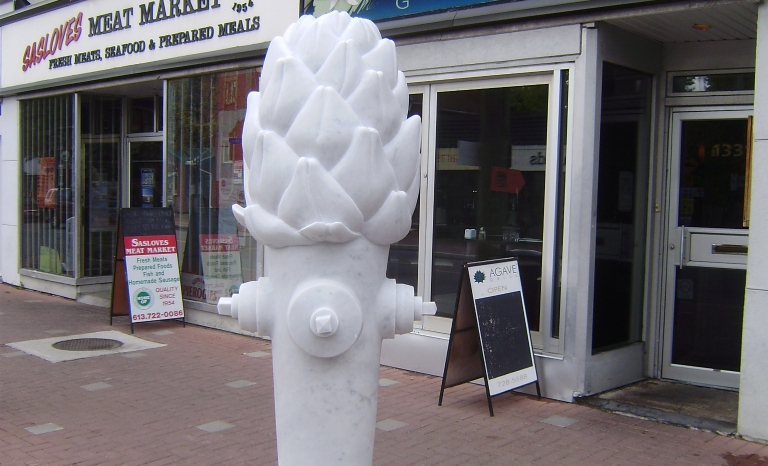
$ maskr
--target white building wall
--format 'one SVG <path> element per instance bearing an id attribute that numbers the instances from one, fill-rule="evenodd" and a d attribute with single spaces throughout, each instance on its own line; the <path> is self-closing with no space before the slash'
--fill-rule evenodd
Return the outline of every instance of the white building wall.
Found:
<path id="1" fill-rule="evenodd" d="M 5 97 L 2 103 L 2 112 L 0 116 L 0 274 L 3 282 L 16 285 L 20 285 L 18 271 L 20 247 L 19 224 L 21 201 L 19 197 L 20 190 L 19 147 L 19 133 L 18 129 L 19 111 L 18 99 Z"/>
<path id="2" fill-rule="evenodd" d="M 743 327 L 738 429 L 739 433 L 750 438 L 768 440 L 768 397 L 765 392 L 768 385 L 768 182 L 768 128 L 768 4 L 759 5 L 754 124 L 754 142 L 752 158 L 751 213 L 746 295 Z"/>

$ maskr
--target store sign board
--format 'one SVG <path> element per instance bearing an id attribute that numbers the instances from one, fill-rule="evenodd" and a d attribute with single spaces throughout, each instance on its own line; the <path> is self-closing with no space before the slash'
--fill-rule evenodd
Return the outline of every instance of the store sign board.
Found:
<path id="1" fill-rule="evenodd" d="M 529 330 L 524 305 L 518 264 L 516 260 L 487 264 L 471 265 L 467 267 L 479 329 L 480 343 L 483 352 L 490 396 L 498 394 L 535 382 L 537 378 Z"/>
<path id="2" fill-rule="evenodd" d="M 184 315 L 173 212 L 171 208 L 125 208 L 120 211 L 118 226 L 115 277 L 113 288 L 111 316 L 129 314 L 132 323 L 171 319 L 184 319 Z M 119 266 L 119 262 L 124 262 L 124 269 Z"/>
<path id="3" fill-rule="evenodd" d="M 125 263 L 132 322 L 143 322 L 156 320 L 175 319 L 184 318 L 184 313 L 181 292 L 175 235 L 159 235 L 153 236 L 124 237 Z"/>
<path id="4" fill-rule="evenodd" d="M 455 313 L 452 325 L 438 405 L 441 405 L 445 389 L 475 380 L 482 377 L 485 383 L 489 412 L 493 416 L 491 397 L 530 384 L 535 384 L 540 398 L 540 391 L 523 298 L 518 262 L 514 260 L 501 259 L 465 264 L 461 277 Z"/>
<path id="5" fill-rule="evenodd" d="M 169 60 L 188 59 L 237 47 L 250 47 L 268 42 L 297 20 L 299 5 L 289 0 L 152 0 L 114 0 L 106 1 L 88 0 L 38 15 L 32 19 L 14 22 L 2 27 L 2 88 L 9 88 L 44 81 L 48 82 L 82 75 L 122 69 Z"/>
<path id="6" fill-rule="evenodd" d="M 478 7 L 490 4 L 526 4 L 522 6 L 527 8 L 528 4 L 541 4 L 537 2 L 524 0 L 402 0 L 314 0 L 310 2 L 305 0 L 305 3 L 312 5 L 306 12 L 318 17 L 332 9 L 340 11 L 348 11 L 350 15 L 362 17 L 375 21 L 395 19 L 403 17 L 436 13 L 444 11 Z M 547 3 L 551 4 L 564 4 L 584 2 L 586 0 L 561 0 Z"/>

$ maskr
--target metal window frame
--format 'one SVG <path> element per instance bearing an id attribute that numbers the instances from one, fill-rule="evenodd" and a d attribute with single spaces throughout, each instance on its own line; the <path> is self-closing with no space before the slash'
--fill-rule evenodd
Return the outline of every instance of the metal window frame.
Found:
<path id="1" fill-rule="evenodd" d="M 548 88 L 547 147 L 547 161 L 545 175 L 545 201 L 542 254 L 542 284 L 540 315 L 540 331 L 530 333 L 537 353 L 563 354 L 565 344 L 566 300 L 561 296 L 560 303 L 559 338 L 552 338 L 553 297 L 557 289 L 554 282 L 557 230 L 557 202 L 558 176 L 565 177 L 563 188 L 566 192 L 564 205 L 560 206 L 564 212 L 561 252 L 562 256 L 562 271 L 567 270 L 568 239 L 567 234 L 569 203 L 568 191 L 571 165 L 567 165 L 563 175 L 558 174 L 562 155 L 568 160 L 571 156 L 573 131 L 567 132 L 565 153 L 561 155 L 560 125 L 561 119 L 565 118 L 571 128 L 573 110 L 574 92 L 568 92 L 568 113 L 561 113 L 561 70 L 568 70 L 571 81 L 574 75 L 573 63 L 564 63 L 555 65 L 526 67 L 513 70 L 499 70 L 495 73 L 488 72 L 462 73 L 452 76 L 420 76 L 410 81 L 409 90 L 411 94 L 421 93 L 424 97 L 422 120 L 422 181 L 421 186 L 418 291 L 422 296 L 431 296 L 431 284 L 433 257 L 434 211 L 434 181 L 436 174 L 436 151 L 437 95 L 442 92 L 511 87 L 546 84 Z M 431 335 L 448 332 L 451 318 L 426 317 L 421 331 Z M 560 294 L 566 289 L 564 273 L 561 281 Z"/>

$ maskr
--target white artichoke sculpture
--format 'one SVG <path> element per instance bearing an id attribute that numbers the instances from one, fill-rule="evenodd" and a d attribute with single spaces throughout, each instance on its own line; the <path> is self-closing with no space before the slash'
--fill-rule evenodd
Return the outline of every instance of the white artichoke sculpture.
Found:
<path id="1" fill-rule="evenodd" d="M 420 183 L 420 140 L 421 122 L 419 116 L 407 117 L 409 99 L 405 77 L 397 68 L 394 42 L 382 38 L 373 22 L 334 11 L 317 18 L 304 16 L 271 42 L 263 67 L 259 92 L 249 93 L 243 133 L 245 194 L 247 207 L 233 206 L 236 217 L 258 241 L 275 248 L 322 243 L 344 243 L 363 237 L 376 244 L 388 245 L 400 240 L 408 233 Z"/>

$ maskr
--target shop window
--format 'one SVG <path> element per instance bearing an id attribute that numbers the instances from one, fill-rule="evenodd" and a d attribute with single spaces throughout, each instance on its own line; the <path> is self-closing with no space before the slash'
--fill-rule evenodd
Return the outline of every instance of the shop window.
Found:
<path id="1" fill-rule="evenodd" d="M 129 100 L 129 133 L 148 133 L 158 131 L 157 126 L 158 119 L 156 118 L 157 112 L 156 97 L 151 97 L 134 98 Z"/>
<path id="2" fill-rule="evenodd" d="M 167 178 L 166 183 L 168 204 L 175 212 L 181 267 L 182 291 L 185 299 L 215 304 L 221 296 L 228 296 L 237 291 L 241 282 L 257 279 L 257 262 L 256 241 L 236 222 L 231 208 L 234 203 L 244 205 L 242 131 L 248 93 L 258 89 L 259 70 L 251 69 L 170 80 L 167 86 Z"/>
<path id="3" fill-rule="evenodd" d="M 389 256 L 387 270 L 386 274 L 388 278 L 396 280 L 398 283 L 412 286 L 418 291 L 419 226 L 420 206 L 418 201 L 412 215 L 411 229 L 405 238 L 390 246 Z M 409 108 L 408 117 L 415 115 L 422 116 L 423 94 L 414 94 L 409 96 Z"/>
<path id="4" fill-rule="evenodd" d="M 542 257 L 544 238 L 545 184 L 549 85 L 542 84 L 512 87 L 442 92 L 437 93 L 437 143 L 434 187 L 434 217 L 431 298 L 437 303 L 439 316 L 453 317 L 460 274 L 465 261 L 473 261 L 515 257 L 519 260 L 526 310 L 531 331 L 539 331 L 541 310 Z"/>
<path id="5" fill-rule="evenodd" d="M 755 89 L 755 72 L 746 72 L 726 73 L 720 72 L 718 73 L 710 73 L 691 75 L 680 75 L 672 76 L 671 95 L 688 95 L 700 93 L 712 94 L 721 93 L 752 93 Z"/>
<path id="6" fill-rule="evenodd" d="M 71 277 L 75 275 L 75 237 L 76 233 L 74 188 L 75 170 L 73 145 L 74 127 L 73 121 L 74 109 L 72 94 L 20 101 L 21 164 L 22 168 L 21 191 L 23 216 L 21 230 L 22 240 L 21 263 L 22 268 Z"/>
<path id="7" fill-rule="evenodd" d="M 604 63 L 603 73 L 597 204 L 597 225 L 594 268 L 593 325 L 592 351 L 596 353 L 639 341 L 641 337 L 644 297 L 650 144 L 652 80 L 649 75 L 608 63 Z"/>
<path id="8" fill-rule="evenodd" d="M 80 99 L 81 144 L 85 167 L 84 176 L 84 198 L 82 218 L 83 230 L 83 277 L 113 276 L 118 207 L 119 177 L 120 170 L 122 105 L 121 98 L 84 95 Z"/>

